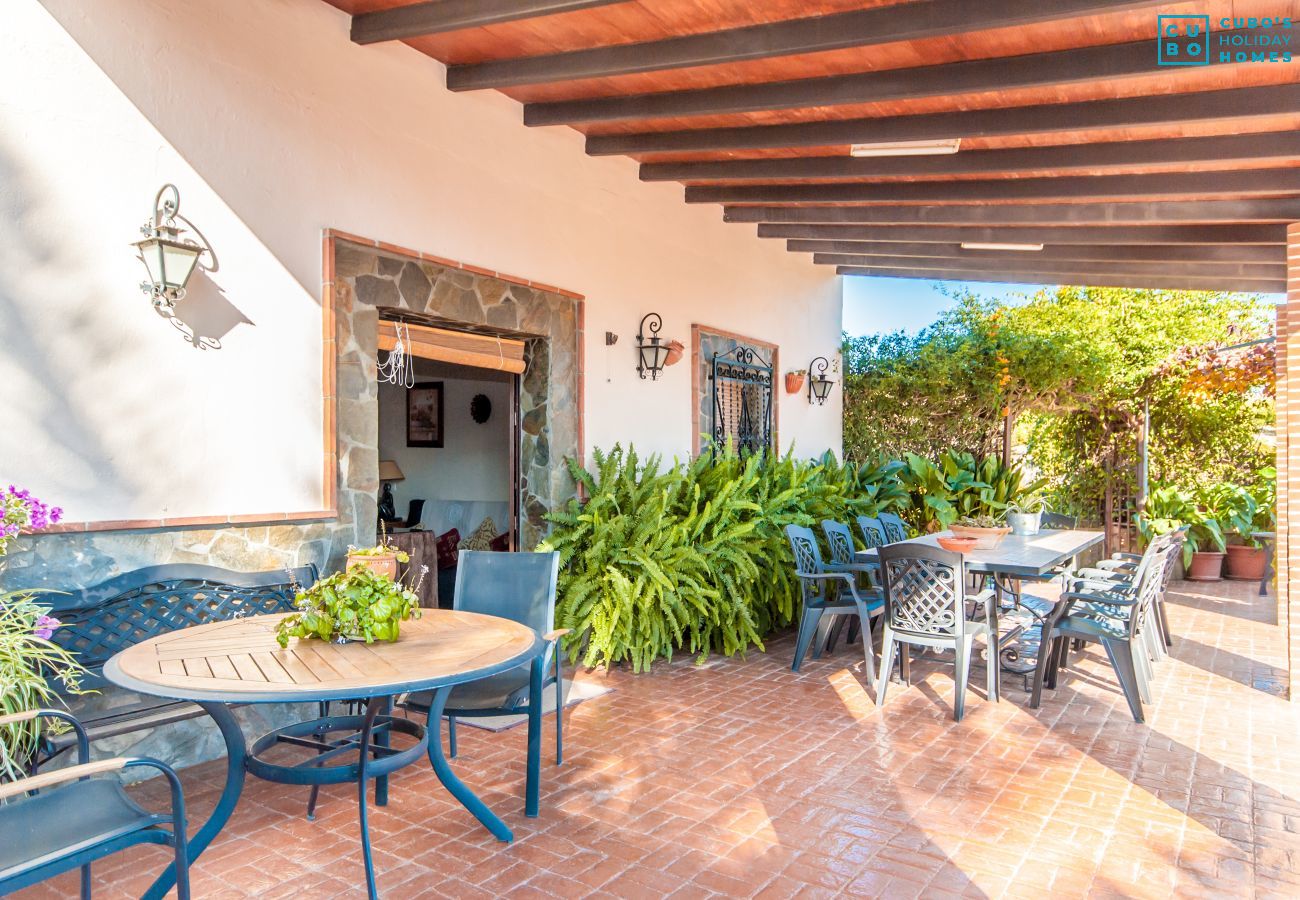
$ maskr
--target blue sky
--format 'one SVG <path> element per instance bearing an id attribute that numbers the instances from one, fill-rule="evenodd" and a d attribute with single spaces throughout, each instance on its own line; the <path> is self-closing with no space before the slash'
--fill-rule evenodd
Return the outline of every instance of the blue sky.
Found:
<path id="1" fill-rule="evenodd" d="M 843 329 L 852 336 L 902 330 L 914 332 L 934 321 L 941 311 L 952 305 L 952 299 L 939 291 L 941 287 L 952 293 L 969 289 L 980 296 L 1014 302 L 1019 295 L 1031 295 L 1044 286 L 923 280 L 919 279 L 845 276 Z"/>
<path id="2" fill-rule="evenodd" d="M 1012 302 L 1045 287 L 1039 284 L 1006 284 L 853 276 L 845 276 L 843 326 L 848 335 L 858 335 L 893 332 L 900 329 L 913 333 L 934 321 L 941 311 L 952 305 L 952 299 L 941 292 L 941 287 L 953 294 L 968 289 L 982 297 Z M 1284 302 L 1284 294 L 1263 295 L 1275 303 Z"/>

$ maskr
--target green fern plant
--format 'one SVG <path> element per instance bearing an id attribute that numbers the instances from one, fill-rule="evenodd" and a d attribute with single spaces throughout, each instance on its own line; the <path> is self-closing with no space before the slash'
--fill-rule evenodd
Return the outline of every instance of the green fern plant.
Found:
<path id="1" fill-rule="evenodd" d="M 635 671 L 647 670 L 652 662 L 684 648 L 702 660 L 714 651 L 729 655 L 762 646 L 763 636 L 792 622 L 798 613 L 799 591 L 784 527 L 790 523 L 814 527 L 823 517 L 843 521 L 907 504 L 907 494 L 897 480 L 897 463 L 842 464 L 831 454 L 813 462 L 787 456 L 738 456 L 731 447 L 717 448 L 692 462 L 667 466 L 655 455 L 643 461 L 634 450 L 616 446 L 608 452 L 594 451 L 591 472 L 571 460 L 566 463 L 587 498 L 551 515 L 552 534 L 540 548 L 562 554 L 557 623 L 572 631 L 567 647 L 571 659 L 591 666 L 629 662 Z"/>

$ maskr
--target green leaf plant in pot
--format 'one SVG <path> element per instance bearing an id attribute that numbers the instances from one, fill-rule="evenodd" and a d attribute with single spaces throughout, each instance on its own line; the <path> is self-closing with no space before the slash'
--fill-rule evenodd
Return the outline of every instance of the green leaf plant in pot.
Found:
<path id="1" fill-rule="evenodd" d="M 1257 474 L 1257 484 L 1251 488 L 1230 484 L 1215 485 L 1205 493 L 1205 505 L 1222 525 L 1228 539 L 1225 550 L 1226 554 L 1225 577 L 1237 580 L 1258 581 L 1262 579 L 1267 565 L 1267 554 L 1263 543 L 1253 535 L 1275 530 L 1275 470 L 1269 467 Z"/>
<path id="2" fill-rule="evenodd" d="M 1046 507 L 1046 501 L 1040 496 L 1008 504 L 1006 511 L 1006 521 L 1013 534 L 1024 536 L 1030 536 L 1037 535 L 1041 529 L 1042 515 Z"/>
<path id="3" fill-rule="evenodd" d="M 1186 539 L 1183 545 L 1183 562 L 1186 579 L 1199 581 L 1220 581 L 1226 549 L 1226 541 L 1222 526 L 1207 509 L 1203 509 L 1190 494 L 1175 487 L 1166 485 L 1152 490 L 1138 522 L 1139 531 L 1145 544 L 1155 537 L 1186 527 Z"/>
<path id="4" fill-rule="evenodd" d="M 399 639 L 401 622 L 421 617 L 418 601 L 419 582 L 411 588 L 358 562 L 319 581 L 296 595 L 295 606 L 298 611 L 283 618 L 277 627 L 277 640 L 282 648 L 288 646 L 290 638 L 308 639 L 313 638 L 340 643 L 352 641 L 371 643 L 379 641 L 393 642 Z"/>

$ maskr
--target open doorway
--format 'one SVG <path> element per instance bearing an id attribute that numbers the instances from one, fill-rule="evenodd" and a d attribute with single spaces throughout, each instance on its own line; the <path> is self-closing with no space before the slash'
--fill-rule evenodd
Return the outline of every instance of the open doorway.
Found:
<path id="1" fill-rule="evenodd" d="M 380 518 L 401 547 L 410 541 L 400 539 L 405 531 L 421 531 L 436 539 L 436 568 L 434 564 L 427 578 L 436 579 L 438 604 L 445 607 L 452 605 L 457 550 L 462 548 L 507 551 L 518 547 L 518 377 L 515 373 L 416 357 L 412 386 L 382 382 L 378 385 L 378 447 L 381 483 Z M 386 508 L 390 496 L 393 508 Z"/>

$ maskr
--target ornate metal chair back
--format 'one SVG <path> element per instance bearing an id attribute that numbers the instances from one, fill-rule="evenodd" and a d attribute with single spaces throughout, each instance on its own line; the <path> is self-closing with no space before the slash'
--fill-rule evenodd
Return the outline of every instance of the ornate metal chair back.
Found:
<path id="1" fill-rule="evenodd" d="M 817 575 L 825 573 L 825 568 L 815 534 L 806 527 L 790 524 L 785 529 L 795 561 L 795 570 L 797 575 Z M 821 605 L 838 597 L 838 581 L 831 579 L 819 579 L 799 578 L 802 598 L 805 605 Z"/>
<path id="2" fill-rule="evenodd" d="M 855 519 L 867 548 L 877 548 L 888 543 L 883 526 L 878 518 L 860 516 Z"/>
<path id="3" fill-rule="evenodd" d="M 886 623 L 895 631 L 930 638 L 959 639 L 965 634 L 967 621 L 962 556 L 941 548 L 915 544 L 891 545 L 878 549 L 884 590 Z"/>
<path id="4" fill-rule="evenodd" d="M 849 527 L 832 520 L 823 520 L 820 525 L 826 537 L 832 563 L 836 565 L 849 565 L 855 562 L 855 547 L 852 533 Z"/>
<path id="5" fill-rule="evenodd" d="M 878 516 L 888 543 L 893 543 L 907 540 L 907 528 L 902 519 L 894 513 L 882 512 Z"/>

